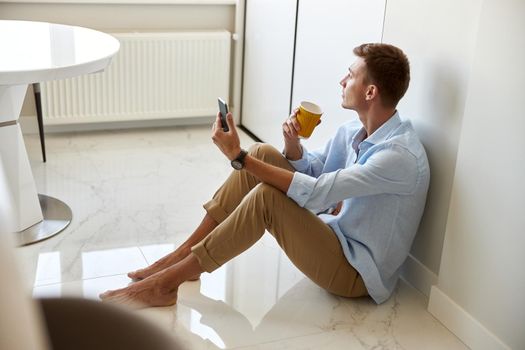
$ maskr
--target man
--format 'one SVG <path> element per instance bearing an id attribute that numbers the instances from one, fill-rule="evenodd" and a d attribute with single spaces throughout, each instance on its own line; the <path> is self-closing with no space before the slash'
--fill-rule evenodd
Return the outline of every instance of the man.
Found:
<path id="1" fill-rule="evenodd" d="M 307 276 L 321 287 L 334 294 L 346 297 L 371 296 L 377 304 L 387 300 L 396 285 L 400 268 L 408 254 L 423 211 L 429 182 L 429 168 L 425 151 L 409 121 L 402 122 L 395 107 L 408 88 L 410 76 L 408 59 L 400 49 L 387 44 L 364 44 L 353 49 L 357 58 L 342 81 L 342 107 L 356 111 L 360 119 L 343 124 L 322 151 L 309 152 L 302 146 L 297 134 L 300 127 L 296 118 L 297 110 L 282 124 L 285 146 L 282 154 L 269 145 L 258 144 L 248 153 L 242 150 L 231 113 L 227 117 L 230 132 L 222 132 L 219 116 L 214 124 L 212 139 L 236 169 L 208 203 L 204 204 L 207 214 L 192 235 L 176 250 L 147 268 L 130 273 L 129 277 L 140 281 L 122 289 L 101 294 L 101 300 L 150 306 L 170 305 L 176 303 L 178 286 L 185 281 L 197 279 L 203 271 L 210 272 L 250 247 L 268 230 L 275 238 L 292 262 Z"/>

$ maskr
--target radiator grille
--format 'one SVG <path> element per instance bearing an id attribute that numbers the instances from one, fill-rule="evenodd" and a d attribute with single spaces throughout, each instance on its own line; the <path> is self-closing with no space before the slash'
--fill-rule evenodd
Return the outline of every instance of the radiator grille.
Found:
<path id="1" fill-rule="evenodd" d="M 62 80 L 42 83 L 42 107 L 45 123 L 50 125 L 63 124 L 86 123 L 211 116 L 215 115 L 217 108 L 217 96 L 229 98 L 231 35 L 228 31 L 213 32 L 139 33 L 126 33 L 112 34 L 121 42 L 121 49 L 104 72 Z"/>

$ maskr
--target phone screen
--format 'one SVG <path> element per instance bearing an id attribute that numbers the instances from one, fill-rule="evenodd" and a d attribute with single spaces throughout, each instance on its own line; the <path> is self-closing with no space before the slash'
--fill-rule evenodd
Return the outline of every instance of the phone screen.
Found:
<path id="1" fill-rule="evenodd" d="M 230 131 L 226 120 L 226 116 L 228 112 L 228 108 L 227 104 L 223 99 L 219 98 L 218 99 L 219 109 L 220 113 L 220 117 L 223 131 L 226 132 Z"/>

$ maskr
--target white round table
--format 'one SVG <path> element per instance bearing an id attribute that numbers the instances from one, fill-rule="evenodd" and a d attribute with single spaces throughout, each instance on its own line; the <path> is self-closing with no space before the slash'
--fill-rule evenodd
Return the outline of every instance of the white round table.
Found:
<path id="1" fill-rule="evenodd" d="M 63 230 L 71 222 L 72 214 L 67 205 L 57 199 L 43 195 L 38 195 L 18 121 L 25 95 L 29 84 L 51 80 L 63 79 L 104 70 L 121 47 L 117 39 L 107 34 L 90 29 L 80 27 L 40 22 L 0 20 L 0 108 L 0 208 L 7 220 L 8 232 L 15 232 L 18 243 L 23 245 L 39 241 L 52 236 Z"/>

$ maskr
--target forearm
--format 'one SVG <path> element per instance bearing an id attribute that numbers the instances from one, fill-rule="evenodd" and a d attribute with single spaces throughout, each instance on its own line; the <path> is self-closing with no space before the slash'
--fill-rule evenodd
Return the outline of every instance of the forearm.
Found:
<path id="1" fill-rule="evenodd" d="M 268 184 L 280 190 L 284 193 L 287 193 L 293 178 L 294 172 L 266 163 L 251 156 L 247 155 L 245 159 L 245 171 L 247 171 L 253 175 L 258 178 L 263 182 Z"/>
<path id="2" fill-rule="evenodd" d="M 297 160 L 301 159 L 302 155 L 302 148 L 300 142 L 294 143 L 289 143 L 285 142 L 285 145 L 283 153 L 286 158 L 290 160 Z"/>

